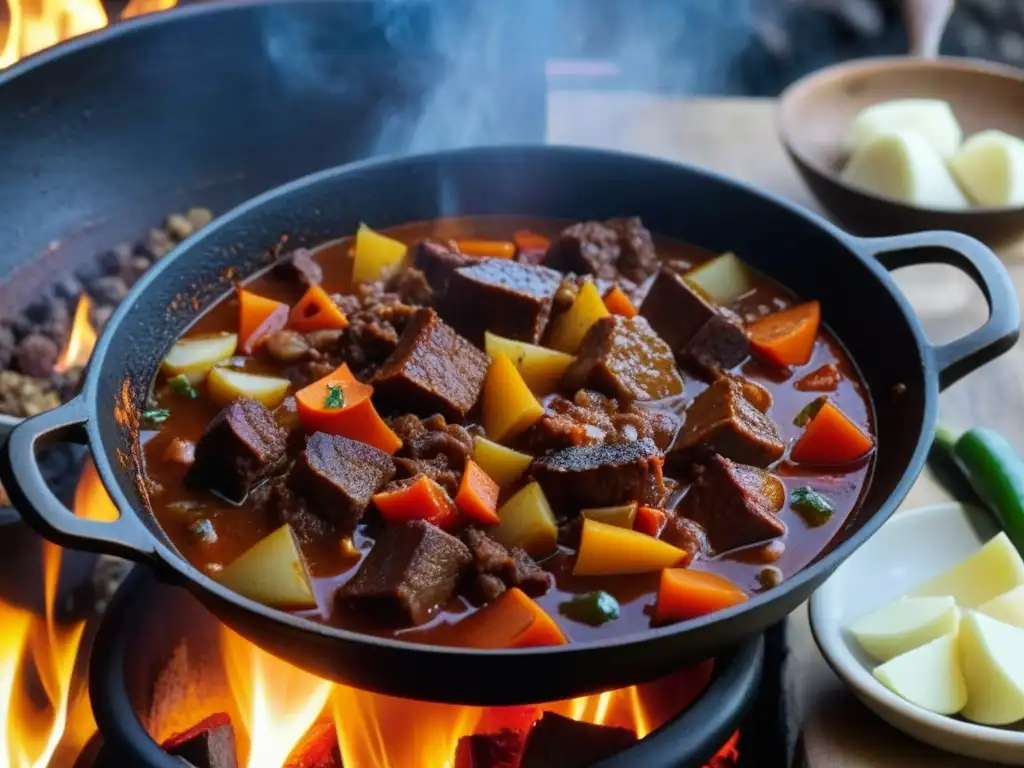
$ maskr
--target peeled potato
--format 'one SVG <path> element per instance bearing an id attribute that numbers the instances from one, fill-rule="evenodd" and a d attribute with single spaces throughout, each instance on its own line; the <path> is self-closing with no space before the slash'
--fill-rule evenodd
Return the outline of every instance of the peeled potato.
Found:
<path id="1" fill-rule="evenodd" d="M 941 596 L 951 595 L 961 608 L 974 608 L 1024 583 L 1024 562 L 1004 532 L 994 537 L 975 553 L 949 569 L 911 591 L 908 597 Z"/>
<path id="2" fill-rule="evenodd" d="M 875 678 L 899 696 L 924 709 L 938 714 L 951 715 L 961 711 L 968 700 L 968 688 L 959 660 L 957 635 L 950 633 L 895 658 L 876 668 L 873 673 Z"/>
<path id="3" fill-rule="evenodd" d="M 531 391 L 539 395 L 549 394 L 554 391 L 566 370 L 573 361 L 573 356 L 556 350 L 499 336 L 488 331 L 485 335 L 485 351 L 492 359 L 500 352 L 504 352 L 512 362 Z"/>
<path id="4" fill-rule="evenodd" d="M 185 375 L 192 383 L 201 382 L 217 363 L 234 355 L 238 339 L 237 334 L 221 333 L 180 339 L 170 350 L 161 365 L 161 372 L 169 378 L 178 375 Z"/>
<path id="5" fill-rule="evenodd" d="M 748 268 L 734 253 L 727 252 L 693 269 L 685 274 L 686 281 L 698 287 L 705 295 L 718 304 L 729 304 L 755 288 L 753 279 Z"/>
<path id="6" fill-rule="evenodd" d="M 898 133 L 879 136 L 856 150 L 840 176 L 845 182 L 877 195 L 897 199 L 919 207 L 950 209 L 964 209 L 969 203 L 952 177 L 942 156 L 924 139 L 913 133 Z"/>
<path id="7" fill-rule="evenodd" d="M 956 632 L 959 622 L 959 611 L 952 596 L 936 597 L 903 598 L 891 602 L 850 624 L 849 630 L 864 650 L 878 661 L 887 661 L 923 645 L 939 637 Z"/>
<path id="8" fill-rule="evenodd" d="M 962 130 L 949 104 L 944 101 L 933 99 L 900 99 L 878 103 L 864 109 L 857 114 L 847 134 L 846 143 L 851 152 L 855 152 L 873 141 L 881 135 L 893 133 L 913 133 L 927 142 L 941 157 L 949 157 L 956 152 L 962 142 Z"/>
<path id="9" fill-rule="evenodd" d="M 1000 621 L 1024 629 L 1024 586 L 1019 586 L 980 605 L 977 610 L 981 613 Z"/>
<path id="10" fill-rule="evenodd" d="M 282 402 L 291 384 L 290 379 L 247 373 L 220 367 L 211 371 L 207 378 L 207 385 L 211 398 L 217 403 L 225 405 L 239 398 L 250 398 L 258 401 L 268 408 L 274 408 Z"/>
<path id="11" fill-rule="evenodd" d="M 971 136 L 949 161 L 950 170 L 968 196 L 978 204 L 990 206 L 1011 206 L 1024 205 L 1024 140 L 997 130 L 987 130 Z"/>
<path id="12" fill-rule="evenodd" d="M 475 437 L 472 458 L 501 488 L 506 488 L 519 478 L 526 470 L 534 458 L 530 455 L 519 452 L 482 437 Z"/>
<path id="13" fill-rule="evenodd" d="M 1004 725 L 1024 719 L 1024 631 L 974 611 L 968 611 L 961 622 L 960 633 L 960 657 L 968 693 L 968 701 L 962 712 L 963 717 L 978 723 L 988 725 Z"/>
<path id="14" fill-rule="evenodd" d="M 293 609 L 316 607 L 316 602 L 306 565 L 290 527 L 286 524 L 267 536 L 237 558 L 218 575 L 217 580 L 224 586 L 244 596 L 272 607 Z"/>

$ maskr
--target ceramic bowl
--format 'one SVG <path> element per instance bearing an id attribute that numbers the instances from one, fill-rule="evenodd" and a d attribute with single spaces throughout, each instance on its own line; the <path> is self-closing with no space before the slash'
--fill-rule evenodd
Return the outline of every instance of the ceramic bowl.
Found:
<path id="1" fill-rule="evenodd" d="M 854 620 L 897 597 L 976 551 L 983 543 L 999 532 L 989 516 L 982 509 L 951 503 L 898 513 L 842 565 L 810 598 L 810 624 L 815 639 L 828 664 L 859 699 L 880 717 L 914 738 L 948 752 L 1013 765 L 1024 765 L 1024 727 L 1020 724 L 1006 728 L 975 725 L 960 718 L 933 714 L 907 702 L 877 681 L 871 674 L 876 663 L 861 650 L 846 628 Z"/>

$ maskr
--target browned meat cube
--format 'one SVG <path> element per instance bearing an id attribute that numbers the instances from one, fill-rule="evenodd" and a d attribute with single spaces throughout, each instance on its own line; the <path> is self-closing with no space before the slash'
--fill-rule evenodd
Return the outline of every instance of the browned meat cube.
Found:
<path id="1" fill-rule="evenodd" d="M 450 279 L 446 297 L 442 304 L 442 316 L 457 331 L 478 346 L 483 344 L 485 330 L 509 338 L 535 343 L 539 340 L 549 316 L 552 299 L 560 284 L 563 275 L 551 269 L 500 259 L 488 259 L 477 264 L 457 269 Z"/>
<path id="2" fill-rule="evenodd" d="M 281 256 L 274 266 L 272 271 L 274 276 L 284 280 L 293 280 L 307 286 L 320 284 L 323 280 L 323 269 L 310 250 L 303 248 L 299 248 Z"/>
<path id="3" fill-rule="evenodd" d="M 550 588 L 552 577 L 546 572 L 521 548 L 515 547 L 509 550 L 482 531 L 474 528 L 468 528 L 462 532 L 461 537 L 470 550 L 473 560 L 465 586 L 466 593 L 475 603 L 484 603 L 492 601 L 501 595 L 507 588 L 518 587 L 531 596 L 543 595 Z"/>
<path id="4" fill-rule="evenodd" d="M 722 378 L 715 382 L 693 400 L 686 412 L 684 423 L 669 453 L 670 462 L 685 464 L 718 453 L 735 461 L 760 467 L 766 467 L 783 456 L 785 447 L 774 423 L 770 417 L 756 409 L 744 396 L 741 385 L 734 379 Z"/>
<path id="5" fill-rule="evenodd" d="M 635 501 L 641 504 L 660 505 L 665 497 L 665 486 L 662 472 L 663 456 L 651 439 L 644 439 L 618 443 L 566 448 L 534 460 L 529 471 L 540 484 L 557 517 L 566 518 L 576 514 L 582 509 L 617 505 Z"/>
<path id="6" fill-rule="evenodd" d="M 710 554 L 712 552 L 707 533 L 700 524 L 688 518 L 677 514 L 670 517 L 659 538 L 687 552 L 689 558 L 689 562 L 701 556 Z"/>
<path id="7" fill-rule="evenodd" d="M 422 271 L 427 281 L 438 295 L 443 295 L 446 291 L 450 278 L 457 268 L 479 262 L 479 258 L 464 254 L 434 240 L 426 239 L 418 244 L 414 253 L 412 267 Z"/>
<path id="8" fill-rule="evenodd" d="M 716 454 L 707 461 L 695 467 L 695 479 L 678 509 L 678 515 L 696 522 L 705 530 L 711 547 L 716 554 L 769 540 L 785 534 L 785 526 L 777 515 L 784 498 L 781 482 L 764 470 L 732 462 Z"/>
<path id="9" fill-rule="evenodd" d="M 240 399 L 223 408 L 207 426 L 194 451 L 194 459 L 185 476 L 186 483 L 195 487 L 206 488 L 235 503 L 241 503 L 256 485 L 282 466 L 285 459 L 288 432 L 277 424 L 272 414 L 259 402 L 249 399 Z"/>
<path id="10" fill-rule="evenodd" d="M 658 260 L 650 233 L 637 217 L 613 219 L 605 222 L 580 222 L 564 230 L 549 248 L 544 263 L 554 269 L 581 274 L 592 274 L 605 280 L 616 280 L 621 275 L 638 284 L 658 269 Z"/>
<path id="11" fill-rule="evenodd" d="M 469 549 L 457 538 L 421 519 L 397 525 L 386 526 L 353 578 L 339 590 L 337 600 L 349 608 L 397 625 L 419 625 L 429 620 L 454 594 L 463 571 L 473 561 Z"/>
<path id="12" fill-rule="evenodd" d="M 371 499 L 372 495 L 382 488 L 396 473 L 395 465 L 390 456 L 375 447 L 343 437 L 317 432 L 308 438 L 305 447 L 296 460 L 289 477 L 290 488 L 307 499 L 311 511 L 319 516 L 336 523 L 346 532 L 353 530 Z"/>
<path id="13" fill-rule="evenodd" d="M 739 323 L 719 312 L 701 296 L 679 275 L 663 268 L 653 282 L 640 308 L 640 314 L 648 319 L 652 328 L 669 346 L 680 360 L 693 365 L 702 370 L 729 369 L 741 363 L 749 354 L 749 340 Z"/>
<path id="14" fill-rule="evenodd" d="M 651 328 L 647 320 L 640 316 L 630 318 L 610 316 L 598 320 L 587 333 L 575 360 L 566 371 L 562 383 L 566 389 L 575 390 L 590 387 L 615 398 L 626 408 L 636 400 L 643 401 L 657 400 L 683 393 L 683 383 L 677 371 L 672 351 Z"/>
<path id="15" fill-rule="evenodd" d="M 618 727 L 599 725 L 573 719 L 551 712 L 545 712 L 529 732 L 519 768 L 586 768 L 622 752 L 635 744 L 638 739 L 634 731 Z"/>
<path id="16" fill-rule="evenodd" d="M 425 415 L 440 414 L 450 421 L 461 421 L 477 401 L 488 366 L 488 359 L 485 353 L 468 342 L 442 321 L 434 310 L 424 308 L 417 311 L 405 329 L 394 352 L 386 359 L 373 380 L 376 391 L 384 398 L 403 410 Z"/>

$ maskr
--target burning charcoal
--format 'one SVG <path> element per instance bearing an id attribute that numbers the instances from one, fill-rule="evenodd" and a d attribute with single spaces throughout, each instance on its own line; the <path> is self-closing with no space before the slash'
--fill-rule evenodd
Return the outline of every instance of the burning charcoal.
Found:
<path id="1" fill-rule="evenodd" d="M 39 326 L 39 331 L 52 338 L 60 347 L 65 344 L 70 333 L 72 324 L 71 313 L 65 301 L 56 297 L 51 301 L 50 318 Z"/>
<path id="2" fill-rule="evenodd" d="M 132 246 L 126 243 L 122 243 L 104 254 L 100 257 L 99 264 L 105 275 L 111 276 L 123 274 L 132 256 Z"/>
<path id="3" fill-rule="evenodd" d="M 546 712 L 534 726 L 527 737 L 520 768 L 584 768 L 633 746 L 637 740 L 636 734 L 630 730 L 581 722 L 550 712 Z"/>
<path id="4" fill-rule="evenodd" d="M 129 261 L 125 272 L 121 275 L 132 283 L 148 270 L 152 262 L 147 257 L 140 255 L 133 255 Z"/>
<path id="5" fill-rule="evenodd" d="M 186 212 L 185 217 L 193 227 L 194 230 L 198 230 L 206 226 L 212 221 L 213 215 L 209 208 L 198 207 L 193 207 Z"/>
<path id="6" fill-rule="evenodd" d="M 49 378 L 50 387 L 57 392 L 61 401 L 65 402 L 71 399 L 78 393 L 84 371 L 82 367 L 76 367 L 60 373 L 54 373 Z"/>
<path id="7" fill-rule="evenodd" d="M 91 315 L 91 323 L 96 331 L 101 331 L 105 326 L 116 308 L 112 306 L 94 306 Z"/>
<path id="8" fill-rule="evenodd" d="M 128 287 L 124 279 L 119 276 L 104 276 L 96 279 L 87 284 L 87 289 L 90 295 L 98 304 L 116 306 L 127 296 Z"/>
<path id="9" fill-rule="evenodd" d="M 54 291 L 56 296 L 62 299 L 66 302 L 72 303 L 76 302 L 83 289 L 81 282 L 72 275 L 66 274 L 58 278 L 54 285 Z"/>
<path id="10" fill-rule="evenodd" d="M 155 261 L 160 259 L 173 249 L 174 243 L 166 231 L 154 228 L 149 230 L 142 243 L 139 244 L 139 249 L 141 253 L 150 257 Z"/>
<path id="11" fill-rule="evenodd" d="M 220 712 L 205 719 L 189 730 L 171 737 L 163 743 L 162 748 L 170 754 L 182 758 L 196 768 L 237 768 L 238 764 L 234 733 L 229 716 Z"/>
<path id="12" fill-rule="evenodd" d="M 194 232 L 195 228 L 188 218 L 178 213 L 173 213 L 168 215 L 165 221 L 164 226 L 165 231 L 173 238 L 179 241 L 183 240 L 190 236 Z"/>
<path id="13" fill-rule="evenodd" d="M 6 369 L 10 364 L 14 356 L 16 341 L 14 331 L 10 324 L 6 323 L 0 323 L 0 369 Z"/>
<path id="14" fill-rule="evenodd" d="M 454 768 L 518 768 L 525 743 L 525 734 L 514 730 L 503 729 L 495 733 L 487 734 L 477 734 L 460 738 L 455 753 Z"/>
<path id="15" fill-rule="evenodd" d="M 314 724 L 292 751 L 284 764 L 283 768 L 343 768 L 342 759 L 336 729 L 332 722 Z"/>
<path id="16" fill-rule="evenodd" d="M 51 374 L 60 352 L 59 346 L 53 339 L 40 333 L 31 333 L 23 338 L 16 348 L 15 355 L 20 372 L 31 377 L 43 379 Z"/>

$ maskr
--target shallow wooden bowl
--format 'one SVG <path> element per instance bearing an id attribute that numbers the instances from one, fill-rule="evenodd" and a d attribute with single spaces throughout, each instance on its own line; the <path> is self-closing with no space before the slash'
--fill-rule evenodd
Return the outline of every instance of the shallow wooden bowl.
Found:
<path id="1" fill-rule="evenodd" d="M 842 138 L 858 111 L 877 102 L 900 98 L 934 98 L 949 101 L 966 137 L 983 129 L 1000 129 L 1016 136 L 1024 136 L 1024 70 L 967 59 L 940 58 L 928 60 L 904 57 L 865 59 L 830 67 L 799 80 L 781 94 L 776 126 L 782 142 L 808 186 L 824 208 L 850 230 L 864 235 L 887 235 L 926 230 L 953 230 L 974 236 L 991 245 L 1000 245 L 1024 235 L 1024 207 L 978 207 L 960 211 L 921 208 L 860 190 L 841 181 L 839 176 L 846 159 Z"/>

